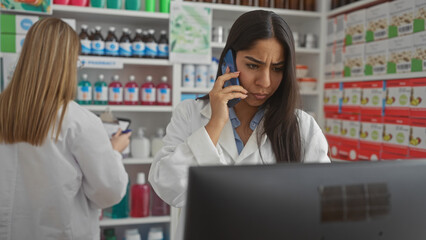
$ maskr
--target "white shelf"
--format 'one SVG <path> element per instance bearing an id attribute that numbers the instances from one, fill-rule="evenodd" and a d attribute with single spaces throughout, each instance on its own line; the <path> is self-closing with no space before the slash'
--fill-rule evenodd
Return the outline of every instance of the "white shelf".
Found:
<path id="1" fill-rule="evenodd" d="M 171 218 L 170 216 L 158 216 L 160 217 L 153 216 L 149 216 L 151 217 L 139 218 L 131 218 L 117 219 L 113 219 L 105 218 L 100 221 L 100 226 L 103 227 L 111 226 L 130 225 L 142 224 L 161 223 L 165 223 L 170 222 Z"/>
<path id="2" fill-rule="evenodd" d="M 211 88 L 194 88 L 182 87 L 181 89 L 181 93 L 199 93 L 203 94 L 204 93 L 206 94 L 210 92 Z"/>
<path id="3" fill-rule="evenodd" d="M 134 58 L 115 57 L 101 56 L 88 56 L 80 55 L 79 57 L 81 61 L 92 62 L 112 62 L 121 63 L 125 65 L 138 65 L 159 66 L 170 66 L 174 65 L 168 60 L 162 59 L 156 59 Z"/>
<path id="4" fill-rule="evenodd" d="M 137 158 L 126 158 L 124 159 L 123 160 L 123 164 L 128 165 L 145 164 L 151 164 L 153 162 L 153 158 L 143 158 L 145 159 Z"/>
<path id="5" fill-rule="evenodd" d="M 306 90 L 301 90 L 300 93 L 302 96 L 315 96 L 319 95 L 319 94 L 318 90 L 313 90 L 307 91 L 309 90 L 304 91 Z"/>
<path id="6" fill-rule="evenodd" d="M 308 48 L 304 48 L 298 47 L 300 48 L 296 48 L 295 50 L 297 54 L 320 54 L 320 49 L 316 48 L 314 49 Z M 212 49 L 223 49 L 225 47 L 225 43 L 211 42 L 211 45 Z"/>
<path id="7" fill-rule="evenodd" d="M 366 81 L 387 80 L 405 79 L 416 78 L 426 78 L 426 72 L 416 72 L 414 73 L 395 74 L 391 74 L 372 76 L 351 77 L 350 77 L 335 79 L 333 79 L 325 80 L 325 83 L 346 82 Z"/>
<path id="8" fill-rule="evenodd" d="M 226 43 L 212 42 L 211 43 L 211 48 L 216 49 L 222 49 L 224 48 Z"/>
<path id="9" fill-rule="evenodd" d="M 108 107 L 111 111 L 118 112 L 172 112 L 172 106 L 145 106 L 137 105 L 133 106 L 127 105 L 81 105 L 81 106 L 86 108 L 91 111 L 105 111 Z"/>
<path id="10" fill-rule="evenodd" d="M 378 3 L 387 1 L 385 0 L 363 0 L 348 4 L 342 7 L 340 7 L 331 11 L 327 13 L 327 17 L 331 17 L 339 15 L 346 12 L 350 11 L 354 9 L 360 8 L 366 5 Z"/>

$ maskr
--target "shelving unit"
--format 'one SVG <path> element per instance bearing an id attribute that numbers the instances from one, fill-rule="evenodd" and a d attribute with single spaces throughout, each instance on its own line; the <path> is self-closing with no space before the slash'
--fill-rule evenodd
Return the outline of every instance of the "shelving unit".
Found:
<path id="1" fill-rule="evenodd" d="M 131 225 L 144 224 L 161 223 L 165 223 L 170 222 L 171 218 L 170 216 L 149 216 L 151 217 L 141 218 L 131 218 L 117 219 L 113 219 L 105 218 L 100 221 L 100 227 L 116 226 Z"/>
<path id="2" fill-rule="evenodd" d="M 345 13 L 369 6 L 373 4 L 377 4 L 381 2 L 385 2 L 389 0 L 362 0 L 349 4 L 345 5 L 345 6 L 334 9 L 328 12 L 327 15 L 328 18 L 332 17 Z"/>
<path id="3" fill-rule="evenodd" d="M 325 83 L 342 82 L 348 82 L 365 81 L 386 80 L 408 79 L 411 78 L 425 78 L 426 74 L 423 72 L 414 72 L 410 73 L 396 74 L 391 74 L 371 76 L 352 77 L 338 78 L 339 79 L 326 80 Z"/>
<path id="4" fill-rule="evenodd" d="M 157 66 L 173 66 L 173 64 L 168 60 L 160 59 L 156 59 L 134 58 L 115 57 L 93 56 L 84 56 L 82 55 L 78 58 L 84 63 L 91 63 L 100 65 L 103 63 L 108 63 L 111 65 L 117 64 L 132 65 L 136 65 Z M 83 65 L 83 68 L 88 68 L 87 66 L 85 67 Z M 91 68 L 95 68 L 97 67 L 93 67 Z"/>

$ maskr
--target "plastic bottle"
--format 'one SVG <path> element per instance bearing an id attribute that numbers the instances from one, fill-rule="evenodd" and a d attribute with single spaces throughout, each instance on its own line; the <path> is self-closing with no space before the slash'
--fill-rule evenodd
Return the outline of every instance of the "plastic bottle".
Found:
<path id="1" fill-rule="evenodd" d="M 160 12 L 165 13 L 169 13 L 170 11 L 170 0 L 160 0 L 160 2 L 159 6 Z"/>
<path id="2" fill-rule="evenodd" d="M 107 0 L 106 4 L 107 6 L 107 8 L 114 9 L 121 9 L 122 7 L 122 0 Z"/>
<path id="3" fill-rule="evenodd" d="M 54 0 L 53 3 L 56 4 L 65 5 L 69 5 L 70 4 L 70 0 Z"/>
<path id="4" fill-rule="evenodd" d="M 157 85 L 157 105 L 171 105 L 171 87 L 167 82 L 167 77 L 165 76 L 164 75 L 161 79 L 161 83 Z"/>
<path id="5" fill-rule="evenodd" d="M 182 86 L 185 87 L 193 88 L 195 85 L 195 66 L 191 64 L 184 64 L 183 67 L 183 75 L 182 79 L 183 81 Z"/>
<path id="6" fill-rule="evenodd" d="M 156 194 L 154 190 L 152 190 L 151 193 L 151 215 L 154 216 L 166 216 L 170 215 L 170 206 L 166 203 Z"/>
<path id="7" fill-rule="evenodd" d="M 79 35 L 81 47 L 81 55 L 90 55 L 91 53 L 91 42 L 90 37 L 87 31 L 88 26 L 84 24 L 82 25 L 81 26 L 81 31 Z"/>
<path id="8" fill-rule="evenodd" d="M 123 28 L 123 33 L 120 39 L 119 55 L 122 57 L 131 57 L 132 55 L 132 42 L 130 37 L 129 30 L 128 28 Z"/>
<path id="9" fill-rule="evenodd" d="M 70 0 L 70 5 L 78 6 L 82 6 L 83 7 L 87 6 L 88 2 L 88 0 Z"/>
<path id="10" fill-rule="evenodd" d="M 145 57 L 150 58 L 155 58 L 157 57 L 158 45 L 154 35 L 155 34 L 155 30 L 151 29 L 149 29 L 147 39 L 145 43 Z"/>
<path id="11" fill-rule="evenodd" d="M 140 127 L 142 128 L 138 128 L 137 134 L 132 138 L 131 145 L 131 152 L 133 157 L 136 158 L 148 158 L 150 155 L 150 150 L 151 148 L 149 139 L 144 136 L 144 128 Z"/>
<path id="12" fill-rule="evenodd" d="M 119 45 L 118 40 L 115 34 L 115 27 L 109 27 L 109 31 L 107 37 L 105 41 L 105 55 L 110 56 L 118 56 L 119 54 Z"/>
<path id="13" fill-rule="evenodd" d="M 208 75 L 208 67 L 205 65 L 196 65 L 195 72 L 196 77 L 195 82 L 195 87 L 198 88 L 205 88 L 207 87 Z"/>
<path id="14" fill-rule="evenodd" d="M 125 238 L 123 239 L 128 240 L 141 240 L 141 237 L 138 231 L 138 229 L 126 229 L 125 232 Z"/>
<path id="15" fill-rule="evenodd" d="M 140 58 L 144 57 L 145 53 L 145 44 L 143 40 L 142 31 L 141 29 L 136 29 L 135 37 L 134 38 L 132 44 L 132 56 L 136 58 Z"/>
<path id="16" fill-rule="evenodd" d="M 103 56 L 105 53 L 105 43 L 103 38 L 101 34 L 101 28 L 100 26 L 96 26 L 95 28 L 95 32 L 93 35 L 91 45 L 91 51 L 92 55 L 99 56 Z"/>
<path id="17" fill-rule="evenodd" d="M 150 192 L 150 188 L 148 184 L 146 184 L 145 179 L 145 174 L 142 172 L 137 174 L 137 182 L 136 184 L 132 186 L 131 191 L 132 198 L 131 199 L 131 217 L 145 217 L 149 216 L 149 208 Z"/>
<path id="18" fill-rule="evenodd" d="M 119 77 L 118 75 L 114 75 L 113 77 L 113 81 L 109 84 L 109 92 L 108 96 L 109 100 L 108 99 L 108 104 L 113 105 L 119 105 L 123 104 L 123 89 L 122 85 L 119 81 Z"/>
<path id="19" fill-rule="evenodd" d="M 145 11 L 148 12 L 155 12 L 155 0 L 145 0 Z"/>
<path id="20" fill-rule="evenodd" d="M 139 11 L 141 7 L 141 1 L 139 0 L 125 0 L 125 9 L 128 10 L 132 10 Z"/>
<path id="21" fill-rule="evenodd" d="M 155 86 L 152 82 L 152 76 L 147 76 L 144 84 L 142 84 L 141 89 L 141 104 L 144 105 L 155 105 L 156 103 L 156 90 Z"/>
<path id="22" fill-rule="evenodd" d="M 139 104 L 139 89 L 138 85 L 135 81 L 135 77 L 136 76 L 132 75 L 129 77 L 129 81 L 125 84 L 124 93 L 124 104 L 127 105 L 135 105 Z"/>
<path id="23" fill-rule="evenodd" d="M 108 86 L 106 82 L 104 80 L 104 75 L 102 74 L 100 74 L 97 81 L 94 86 L 93 96 L 95 105 L 107 105 L 108 103 Z"/>
<path id="24" fill-rule="evenodd" d="M 100 8 L 104 8 L 106 4 L 106 0 L 90 0 L 90 5 L 93 7 Z"/>
<path id="25" fill-rule="evenodd" d="M 104 229 L 104 240 L 116 240 L 115 232 L 114 228 L 106 228 L 108 229 Z"/>
<path id="26" fill-rule="evenodd" d="M 151 227 L 148 233 L 148 236 L 147 240 L 163 240 L 164 238 L 163 230 L 162 227 Z"/>
<path id="27" fill-rule="evenodd" d="M 126 189 L 126 193 L 121 201 L 117 204 L 112 207 L 112 213 L 111 218 L 116 219 L 129 217 L 129 207 L 130 183 L 130 179 Z"/>
<path id="28" fill-rule="evenodd" d="M 78 103 L 83 105 L 87 105 L 92 103 L 92 93 L 91 84 L 88 80 L 88 76 L 87 74 L 82 74 L 81 79 L 82 80 L 78 83 L 77 96 L 77 101 Z"/>
<path id="29" fill-rule="evenodd" d="M 164 144 L 162 140 L 164 136 L 164 129 L 162 128 L 158 128 L 155 135 L 152 140 L 151 143 L 151 152 L 152 156 L 154 156 L 156 155 L 158 151 L 160 151 Z"/>
<path id="30" fill-rule="evenodd" d="M 207 88 L 211 89 L 213 86 L 215 82 L 218 69 L 218 60 L 216 58 L 212 58 L 212 61 L 210 65 L 209 66 L 208 73 L 208 77 Z"/>
<path id="31" fill-rule="evenodd" d="M 158 42 L 158 52 L 157 54 L 158 58 L 163 59 L 168 59 L 169 55 L 169 43 L 168 39 L 166 35 L 166 31 L 164 30 L 162 30 L 160 34 L 160 38 Z"/>

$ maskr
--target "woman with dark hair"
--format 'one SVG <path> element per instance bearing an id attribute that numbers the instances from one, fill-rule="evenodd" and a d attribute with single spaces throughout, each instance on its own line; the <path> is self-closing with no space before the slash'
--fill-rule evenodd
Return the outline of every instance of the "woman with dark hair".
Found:
<path id="1" fill-rule="evenodd" d="M 331 162 L 327 155 L 328 146 L 322 131 L 311 116 L 297 108 L 299 101 L 299 90 L 295 75 L 295 53 L 292 33 L 286 22 L 276 14 L 269 11 L 257 10 L 243 14 L 237 19 L 230 30 L 226 45 L 220 57 L 219 66 L 224 62 L 225 55 L 230 49 L 234 55 L 237 72 L 230 72 L 228 67 L 225 73 L 219 68 L 215 84 L 207 96 L 196 100 L 187 100 L 178 105 L 168 126 L 162 150 L 156 155 L 150 171 L 149 180 L 160 197 L 172 206 L 183 207 L 185 203 L 188 167 L 199 165 L 230 165 L 253 164 L 270 164 L 284 162 Z M 224 86 L 225 82 L 238 76 L 240 85 Z M 242 99 L 234 106 L 229 108 L 227 103 L 234 98 Z M 182 237 L 178 232 L 177 237 Z"/>

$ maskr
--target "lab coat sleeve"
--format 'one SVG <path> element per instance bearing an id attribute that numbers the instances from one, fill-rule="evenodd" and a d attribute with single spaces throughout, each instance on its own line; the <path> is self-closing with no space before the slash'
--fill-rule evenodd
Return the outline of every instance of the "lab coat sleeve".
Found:
<path id="1" fill-rule="evenodd" d="M 304 143 L 304 162 L 307 163 L 312 162 L 329 163 L 330 160 L 327 154 L 328 152 L 328 144 L 326 139 L 322 132 L 321 128 L 318 125 L 313 117 L 308 114 L 304 112 L 300 111 L 298 117 L 304 119 L 300 122 L 304 125 L 300 127 L 304 128 L 305 134 L 302 138 Z"/>
<path id="2" fill-rule="evenodd" d="M 76 131 L 72 140 L 72 153 L 79 165 L 83 173 L 82 186 L 84 192 L 88 199 L 98 207 L 103 208 L 109 207 L 117 203 L 121 200 L 125 193 L 128 181 L 128 176 L 123 166 L 121 154 L 113 149 L 110 141 L 102 124 L 100 119 L 95 116 L 91 116 Z"/>
<path id="3" fill-rule="evenodd" d="M 192 125 L 197 126 L 201 124 L 190 122 L 193 118 L 193 114 L 201 114 L 194 109 L 193 105 L 184 102 L 178 105 L 167 128 L 166 135 L 163 140 L 164 144 L 163 148 L 157 153 L 151 166 L 149 176 L 149 180 L 156 193 L 166 202 L 170 205 L 177 207 L 181 207 L 185 204 L 188 170 L 189 166 L 210 165 L 217 165 L 221 164 L 221 156 L 218 150 L 211 140 L 203 125 L 192 132 Z"/>

